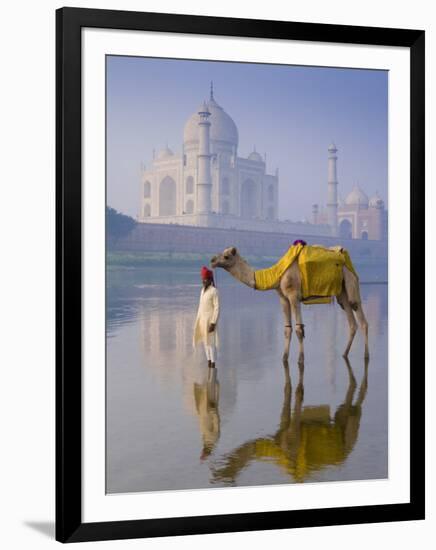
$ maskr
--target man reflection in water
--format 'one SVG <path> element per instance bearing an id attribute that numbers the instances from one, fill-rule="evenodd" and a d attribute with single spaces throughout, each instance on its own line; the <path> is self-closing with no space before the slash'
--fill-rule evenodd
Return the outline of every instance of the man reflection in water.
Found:
<path id="1" fill-rule="evenodd" d="M 194 396 L 196 409 L 199 419 L 200 430 L 203 442 L 203 447 L 200 458 L 204 460 L 211 454 L 220 436 L 220 420 L 218 407 L 219 399 L 219 384 L 216 374 L 217 368 L 209 368 L 207 380 L 204 384 L 194 383 Z"/>
<path id="2" fill-rule="evenodd" d="M 197 315 L 194 328 L 193 343 L 194 347 L 202 340 L 209 368 L 215 368 L 216 348 L 218 345 L 218 339 L 217 324 L 219 316 L 219 296 L 214 284 L 213 273 L 204 265 L 201 270 L 201 277 L 203 285 L 201 292 Z"/>

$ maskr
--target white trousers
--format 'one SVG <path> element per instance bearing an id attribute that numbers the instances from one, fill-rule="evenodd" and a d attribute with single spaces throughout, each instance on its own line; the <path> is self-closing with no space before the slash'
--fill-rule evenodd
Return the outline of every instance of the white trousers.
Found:
<path id="1" fill-rule="evenodd" d="M 215 362 L 216 354 L 216 349 L 215 344 L 211 344 L 203 343 L 207 360 L 213 362 Z"/>

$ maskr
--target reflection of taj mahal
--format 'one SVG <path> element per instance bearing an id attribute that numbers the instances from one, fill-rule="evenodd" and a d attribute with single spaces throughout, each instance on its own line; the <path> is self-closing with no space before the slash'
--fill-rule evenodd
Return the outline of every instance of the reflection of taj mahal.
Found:
<path id="1" fill-rule="evenodd" d="M 355 187 L 342 204 L 338 202 L 336 170 L 337 150 L 333 143 L 329 148 L 328 203 L 325 210 L 319 211 L 318 205 L 313 205 L 312 222 L 278 221 L 279 185 L 278 168 L 274 174 L 267 174 L 266 161 L 255 149 L 245 158 L 238 156 L 238 129 L 233 120 L 215 100 L 211 86 L 210 99 L 191 115 L 185 124 L 182 155 L 175 155 L 168 146 L 154 155 L 150 169 L 143 169 L 141 176 L 141 196 L 139 221 L 143 223 L 158 223 L 227 228 L 321 236 L 338 235 L 344 239 L 349 238 L 380 240 L 386 237 L 386 213 L 383 201 L 377 195 L 370 200 L 361 189 Z"/>

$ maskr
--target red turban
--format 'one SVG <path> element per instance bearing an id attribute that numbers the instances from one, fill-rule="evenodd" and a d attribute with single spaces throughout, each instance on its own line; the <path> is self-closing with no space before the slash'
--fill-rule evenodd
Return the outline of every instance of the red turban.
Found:
<path id="1" fill-rule="evenodd" d="M 213 272 L 210 270 L 205 266 L 204 265 L 201 269 L 201 277 L 203 281 L 209 279 L 213 281 Z"/>

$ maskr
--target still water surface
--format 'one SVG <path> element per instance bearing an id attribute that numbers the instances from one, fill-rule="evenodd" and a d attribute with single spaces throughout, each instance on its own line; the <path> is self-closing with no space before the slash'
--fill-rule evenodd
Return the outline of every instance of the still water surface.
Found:
<path id="1" fill-rule="evenodd" d="M 296 339 L 292 342 L 289 369 L 284 368 L 281 359 L 283 348 L 283 320 L 276 292 L 256 292 L 239 283 L 220 270 L 218 283 L 221 305 L 219 325 L 220 343 L 216 372 L 208 370 L 202 348 L 192 350 L 192 332 L 200 291 L 198 270 L 186 267 L 174 269 L 153 268 L 113 269 L 108 270 L 107 317 L 107 492 L 111 493 L 273 484 L 386 478 L 388 474 L 387 393 L 387 284 L 363 284 L 361 289 L 364 308 L 369 322 L 370 360 L 366 366 L 363 357 L 363 339 L 358 332 L 347 364 L 341 356 L 346 343 L 348 329 L 343 311 L 336 305 L 302 306 L 306 329 L 304 369 L 299 369 L 296 360 Z"/>

